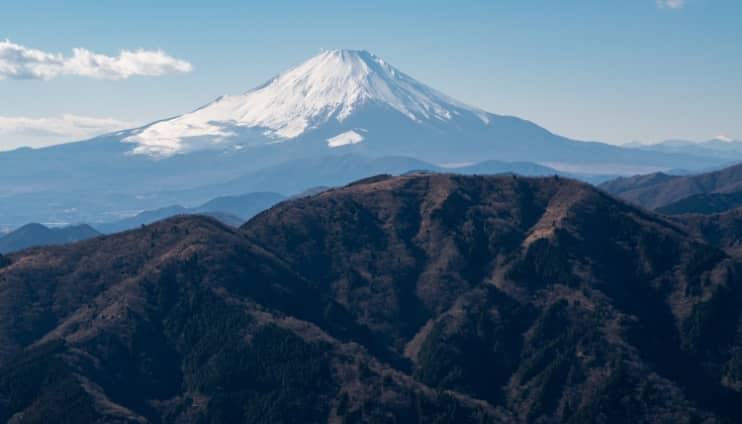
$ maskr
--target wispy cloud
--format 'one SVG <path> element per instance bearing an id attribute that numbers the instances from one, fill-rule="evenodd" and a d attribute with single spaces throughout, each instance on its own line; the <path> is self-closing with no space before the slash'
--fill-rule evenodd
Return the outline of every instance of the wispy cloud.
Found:
<path id="1" fill-rule="evenodd" d="M 657 6 L 661 8 L 674 9 L 678 9 L 682 8 L 685 4 L 685 0 L 657 0 Z"/>
<path id="2" fill-rule="evenodd" d="M 65 142 L 82 140 L 110 132 L 136 127 L 137 123 L 130 122 L 109 118 L 98 118 L 67 114 L 57 117 L 36 118 L 24 117 L 12 117 L 0 116 L 0 150 L 6 150 L 23 146 L 40 147 L 57 144 Z"/>
<path id="3" fill-rule="evenodd" d="M 189 62 L 174 58 L 160 50 L 139 50 L 133 51 L 123 50 L 116 56 L 109 56 L 95 53 L 83 48 L 74 48 L 71 56 L 66 56 L 60 53 L 52 53 L 30 48 L 5 40 L 0 43 L 0 79 L 50 79 L 64 75 L 73 75 L 101 79 L 119 80 L 135 76 L 156 76 L 173 73 L 186 73 L 191 71 L 193 67 Z"/>

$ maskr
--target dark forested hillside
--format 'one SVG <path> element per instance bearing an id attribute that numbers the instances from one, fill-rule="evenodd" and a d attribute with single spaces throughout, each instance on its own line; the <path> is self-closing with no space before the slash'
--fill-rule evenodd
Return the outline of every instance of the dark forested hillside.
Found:
<path id="1" fill-rule="evenodd" d="M 60 422 L 542 422 L 739 422 L 742 418 L 741 266 L 730 240 L 714 240 L 714 225 L 735 225 L 733 216 L 723 223 L 668 220 L 621 202 L 587 185 L 561 178 L 471 177 L 432 174 L 373 178 L 304 198 L 284 202 L 259 215 L 237 230 L 204 217 L 178 217 L 133 231 L 71 245 L 34 249 L 0 258 L 0 422 L 47 422 L 52 415 Z"/>
<path id="2" fill-rule="evenodd" d="M 657 208 L 657 211 L 664 214 L 674 215 L 695 213 L 698 214 L 714 214 L 723 212 L 742 207 L 742 191 L 727 193 L 704 193 L 692 195 L 681 199 L 672 203 Z"/>
<path id="3" fill-rule="evenodd" d="M 686 176 L 673 176 L 660 173 L 615 179 L 601 184 L 601 188 L 645 208 L 661 210 L 665 213 L 675 214 L 690 213 L 716 213 L 732 209 L 742 205 L 742 163 L 716 171 Z"/>
<path id="4" fill-rule="evenodd" d="M 742 259 L 742 208 L 738 208 L 723 213 L 707 215 L 697 214 L 685 215 L 678 217 L 674 217 L 677 221 L 688 228 L 689 232 L 715 246 L 722 248 L 729 254 Z"/>
<path id="5" fill-rule="evenodd" d="M 383 355 L 384 346 L 375 347 L 366 328 L 350 320 L 348 311 L 313 287 L 314 283 L 287 268 L 284 263 L 233 230 L 207 217 L 178 217 L 138 230 L 75 245 L 27 251 L 21 255 L 10 255 L 10 264 L 0 270 L 0 422 L 47 422 L 51 415 L 63 422 L 322 422 L 334 415 L 375 422 L 391 417 L 434 422 L 438 420 L 491 421 L 500 415 L 493 407 L 461 394 L 434 390 L 373 356 L 359 341 Z"/>

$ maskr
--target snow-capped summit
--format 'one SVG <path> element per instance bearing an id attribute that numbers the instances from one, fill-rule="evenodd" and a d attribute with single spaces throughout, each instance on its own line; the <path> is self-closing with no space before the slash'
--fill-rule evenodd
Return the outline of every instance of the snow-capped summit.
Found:
<path id="1" fill-rule="evenodd" d="M 436 122 L 441 123 L 452 121 L 463 114 L 474 116 L 485 126 L 491 117 L 486 112 L 463 104 L 413 79 L 372 53 L 353 50 L 328 50 L 279 75 L 265 84 L 242 95 L 224 96 L 193 112 L 145 127 L 123 141 L 137 143 L 134 152 L 156 156 L 165 156 L 221 146 L 231 146 L 241 148 L 280 142 L 305 136 L 327 124 L 338 127 L 338 134 L 327 134 L 326 143 L 329 148 L 359 143 L 365 139 L 372 128 L 342 127 L 353 115 L 371 107 L 394 111 L 414 123 Z"/>
<path id="2" fill-rule="evenodd" d="M 730 143 L 735 142 L 735 140 L 731 138 L 724 135 L 718 135 L 711 140 L 713 141 L 717 141 L 726 143 Z"/>
<path id="3" fill-rule="evenodd" d="M 492 114 L 460 102 L 412 78 L 372 53 L 352 50 L 329 50 L 321 53 L 303 63 L 280 74 L 263 85 L 240 95 L 224 96 L 193 112 L 114 135 L 116 148 L 123 148 L 132 158 L 182 159 L 190 165 L 203 159 L 209 163 L 215 156 L 233 158 L 235 163 L 246 168 L 304 158 L 325 156 L 329 154 L 360 154 L 368 156 L 408 156 L 440 165 L 472 163 L 487 159 L 514 161 L 539 162 L 551 167 L 591 172 L 593 163 L 608 164 L 613 172 L 654 170 L 654 164 L 663 162 L 661 157 L 647 159 L 650 153 L 593 143 L 582 143 L 556 135 L 533 123 L 516 117 Z"/>

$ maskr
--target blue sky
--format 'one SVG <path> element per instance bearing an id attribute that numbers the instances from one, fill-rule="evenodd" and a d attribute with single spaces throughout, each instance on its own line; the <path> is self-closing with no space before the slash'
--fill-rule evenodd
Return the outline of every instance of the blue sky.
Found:
<path id="1" fill-rule="evenodd" d="M 230 1 L 60 1 L 7 2 L 0 13 L 0 39 L 31 49 L 71 56 L 73 47 L 115 57 L 122 50 L 162 50 L 167 56 L 192 64 L 190 72 L 166 72 L 158 76 L 133 76 L 123 79 L 101 79 L 71 74 L 47 79 L 0 79 L 0 150 L 43 140 L 2 129 L 3 120 L 10 126 L 20 117 L 39 119 L 67 115 L 102 118 L 128 123 L 144 123 L 191 110 L 223 94 L 243 92 L 326 48 L 366 49 L 375 53 L 408 74 L 460 100 L 495 113 L 519 116 L 536 122 L 557 133 L 578 139 L 620 143 L 634 140 L 651 141 L 674 138 L 705 139 L 720 135 L 742 140 L 742 3 L 738 0 L 657 0 L 487 1 L 385 1 L 363 2 L 331 1 L 282 1 L 260 2 Z M 56 142 L 62 135 L 43 139 Z"/>

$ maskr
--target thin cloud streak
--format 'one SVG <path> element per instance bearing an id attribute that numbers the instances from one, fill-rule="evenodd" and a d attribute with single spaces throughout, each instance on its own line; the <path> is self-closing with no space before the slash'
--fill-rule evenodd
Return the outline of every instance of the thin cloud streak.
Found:
<path id="1" fill-rule="evenodd" d="M 157 76 L 175 73 L 187 73 L 193 71 L 193 66 L 189 62 L 174 58 L 161 50 L 122 50 L 118 56 L 109 56 L 95 53 L 83 48 L 74 48 L 72 56 L 67 57 L 60 53 L 51 53 L 29 48 L 6 40 L 0 43 L 0 79 L 34 79 L 47 80 L 66 75 L 86 77 L 97 79 L 114 80 L 119 80 L 137 76 Z"/>
<path id="2" fill-rule="evenodd" d="M 685 6 L 685 0 L 657 0 L 657 3 L 658 7 L 662 8 L 673 9 L 679 9 Z"/>
<path id="3" fill-rule="evenodd" d="M 102 118 L 90 117 L 68 114 L 59 116 L 39 118 L 23 117 L 14 117 L 0 116 L 0 151 L 24 146 L 33 147 L 42 147 L 72 141 L 83 140 L 107 133 L 137 127 L 137 123 L 110 118 Z"/>

